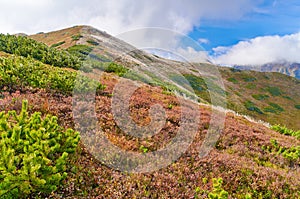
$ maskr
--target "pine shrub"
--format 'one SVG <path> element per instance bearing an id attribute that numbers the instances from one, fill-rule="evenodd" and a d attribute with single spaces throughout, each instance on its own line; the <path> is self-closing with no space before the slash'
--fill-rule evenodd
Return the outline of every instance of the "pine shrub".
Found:
<path id="1" fill-rule="evenodd" d="M 64 130 L 57 124 L 57 117 L 48 115 L 43 119 L 40 112 L 36 112 L 30 116 L 27 111 L 27 106 L 28 102 L 25 99 L 22 104 L 22 110 L 18 116 L 16 111 L 0 112 L 0 198 L 26 198 L 38 193 L 50 193 L 56 190 L 61 182 L 66 176 L 66 166 L 68 162 L 68 154 L 74 152 L 78 144 L 80 138 L 79 133 L 71 129 Z"/>

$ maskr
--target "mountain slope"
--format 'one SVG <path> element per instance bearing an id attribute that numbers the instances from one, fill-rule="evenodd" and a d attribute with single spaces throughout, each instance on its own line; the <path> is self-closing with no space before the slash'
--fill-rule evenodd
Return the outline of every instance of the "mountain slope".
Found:
<path id="1" fill-rule="evenodd" d="M 221 190 L 228 193 L 230 198 L 300 198 L 300 141 L 297 137 L 285 135 L 270 129 L 261 123 L 254 122 L 226 110 L 225 127 L 219 131 L 220 137 L 208 155 L 203 158 L 199 157 L 199 151 L 209 133 L 213 110 L 209 105 L 210 99 L 207 82 L 211 83 L 212 95 L 218 97 L 225 93 L 229 102 L 229 107 L 241 113 L 251 114 L 254 118 L 287 125 L 298 130 L 299 109 L 294 106 L 299 102 L 299 80 L 281 74 L 244 71 L 227 68 L 218 68 L 225 84 L 225 92 L 215 83 L 214 74 L 210 74 L 212 65 L 203 63 L 193 64 L 184 63 L 163 59 L 138 50 L 128 44 L 90 27 L 82 26 L 38 35 L 36 39 L 42 41 L 46 38 L 49 46 L 60 43 L 50 49 L 56 48 L 66 56 L 75 57 L 80 65 L 88 53 L 93 57 L 90 68 L 81 67 L 87 71 L 87 75 L 94 74 L 99 80 L 98 71 L 102 70 L 100 81 L 95 82 L 99 87 L 94 97 L 95 105 L 93 106 L 98 123 L 108 141 L 123 150 L 137 153 L 145 156 L 149 153 L 165 148 L 177 135 L 182 123 L 182 107 L 179 100 L 190 102 L 189 110 L 195 106 L 200 115 L 200 121 L 195 132 L 184 131 L 187 135 L 195 133 L 193 141 L 180 157 L 168 166 L 149 173 L 128 173 L 119 171 L 103 164 L 94 154 L 102 148 L 92 149 L 82 141 L 75 155 L 72 156 L 67 169 L 68 176 L 60 188 L 49 195 L 38 193 L 30 197 L 53 198 L 208 198 L 218 194 Z M 26 51 L 28 56 L 15 53 L 1 53 L 0 68 L 0 110 L 20 110 L 22 99 L 28 99 L 30 112 L 39 111 L 44 115 L 49 114 L 56 115 L 62 127 L 76 127 L 73 103 L 77 96 L 73 96 L 69 91 L 73 89 L 76 69 L 47 64 L 30 56 L 31 51 Z M 132 95 L 129 100 L 130 118 L 142 127 L 152 123 L 151 107 L 157 103 L 165 110 L 166 120 L 159 132 L 149 137 L 134 137 L 120 127 L 112 111 L 112 103 L 124 100 L 115 92 L 117 84 L 134 78 L 135 84 L 140 86 Z M 188 83 L 205 104 L 198 104 L 176 96 L 173 91 L 189 95 Z M 48 48 L 41 47 L 36 50 L 42 54 L 48 52 Z M 90 88 L 83 79 L 80 84 L 85 88 Z M 83 116 L 88 108 L 80 105 Z M 97 134 L 91 134 L 92 141 L 97 141 Z M 225 111 L 218 109 L 216 119 Z M 92 121 L 87 117 L 82 117 L 89 125 Z M 127 70 L 136 68 L 138 73 L 131 73 Z M 153 74 L 146 70 L 147 66 L 153 68 Z M 215 178 L 222 178 L 224 183 L 216 182 Z M 16 42 L 16 46 L 32 48 Z M 195 69 L 202 69 L 202 77 Z M 164 68 L 171 68 L 175 69 L 164 72 Z M 183 76 L 186 81 L 179 78 L 179 73 Z M 126 55 L 123 54 L 124 50 L 131 52 Z M 163 71 L 159 77 L 157 71 Z M 176 150 L 183 150 L 179 146 Z"/>
<path id="2" fill-rule="evenodd" d="M 78 53 L 85 56 L 90 55 L 95 55 L 97 61 L 108 63 L 112 61 L 132 70 L 133 74 L 127 73 L 128 78 L 133 78 L 148 83 L 165 87 L 168 90 L 182 90 L 186 94 L 191 92 L 200 97 L 200 102 L 211 102 L 212 96 L 220 101 L 215 104 L 223 106 L 225 101 L 228 108 L 242 114 L 249 115 L 255 118 L 274 124 L 281 124 L 293 129 L 300 129 L 300 123 L 297 121 L 300 116 L 299 106 L 300 98 L 299 80 L 279 74 L 266 72 L 243 71 L 219 67 L 206 63 L 186 63 L 169 60 L 155 56 L 139 50 L 128 44 L 103 32 L 88 26 L 77 26 L 75 27 L 53 32 L 29 36 L 50 46 L 65 40 L 65 43 L 57 48 L 62 48 L 69 49 L 69 52 Z M 101 65 L 98 69 L 104 70 L 108 65 Z M 210 92 L 208 92 L 208 84 L 211 84 Z M 77 42 L 71 39 L 77 36 Z M 216 80 L 221 78 L 222 82 L 220 83 Z M 224 89 L 221 87 L 224 82 Z M 214 74 L 219 72 L 220 75 Z"/>

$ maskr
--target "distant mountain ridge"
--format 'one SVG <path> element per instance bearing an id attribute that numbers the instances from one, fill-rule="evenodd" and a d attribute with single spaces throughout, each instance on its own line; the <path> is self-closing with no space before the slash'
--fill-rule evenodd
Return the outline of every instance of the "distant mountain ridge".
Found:
<path id="1" fill-rule="evenodd" d="M 259 66 L 243 65 L 245 66 L 238 65 L 234 66 L 235 69 L 246 70 L 253 70 L 263 72 L 277 72 L 300 79 L 300 63 L 282 62 L 273 62 L 275 63 L 270 63 Z"/>

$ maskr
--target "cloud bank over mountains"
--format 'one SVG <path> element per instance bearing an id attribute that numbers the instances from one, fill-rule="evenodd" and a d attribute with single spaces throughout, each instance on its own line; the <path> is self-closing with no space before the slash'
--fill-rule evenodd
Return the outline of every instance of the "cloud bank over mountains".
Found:
<path id="1" fill-rule="evenodd" d="M 214 63 L 218 64 L 227 65 L 261 65 L 274 62 L 296 62 L 300 63 L 300 32 L 298 33 L 289 35 L 279 36 L 278 35 L 270 36 L 257 37 L 246 41 L 241 41 L 237 44 L 229 47 L 218 47 L 213 49 L 215 54 L 212 58 Z"/>

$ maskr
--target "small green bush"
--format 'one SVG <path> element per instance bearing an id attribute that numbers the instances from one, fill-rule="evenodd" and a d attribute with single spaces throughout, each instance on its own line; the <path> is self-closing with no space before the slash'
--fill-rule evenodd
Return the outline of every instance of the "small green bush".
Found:
<path id="1" fill-rule="evenodd" d="M 253 82 L 257 79 L 254 77 L 243 77 L 243 80 L 246 82 Z"/>
<path id="2" fill-rule="evenodd" d="M 281 96 L 284 98 L 290 100 L 294 100 L 289 96 Z"/>
<path id="3" fill-rule="evenodd" d="M 298 104 L 294 106 L 296 109 L 300 109 L 300 104 Z"/>
<path id="4" fill-rule="evenodd" d="M 263 146 L 264 150 L 266 150 L 269 152 L 275 153 L 277 155 L 281 155 L 285 158 L 290 161 L 291 165 L 293 165 L 295 161 L 297 161 L 300 157 L 300 146 L 296 146 L 288 147 L 290 148 L 280 146 L 276 139 L 272 139 L 270 140 L 271 146 Z"/>
<path id="5" fill-rule="evenodd" d="M 219 179 L 213 178 L 213 189 L 208 195 L 209 199 L 227 199 L 228 197 L 228 192 L 223 189 L 222 186 L 223 181 L 222 178 L 217 178 Z"/>
<path id="6" fill-rule="evenodd" d="M 262 110 L 265 112 L 272 113 L 277 113 L 277 112 L 274 108 L 270 107 L 266 107 Z"/>
<path id="7" fill-rule="evenodd" d="M 242 70 L 235 68 L 230 68 L 230 71 L 233 72 L 242 72 Z"/>
<path id="8" fill-rule="evenodd" d="M 80 137 L 78 132 L 68 129 L 64 132 L 62 128 L 58 125 L 56 117 L 48 115 L 42 120 L 41 113 L 36 112 L 29 117 L 27 110 L 27 101 L 23 100 L 22 109 L 18 116 L 15 111 L 3 112 L 0 113 L 0 198 L 26 198 L 35 193 L 50 193 L 56 190 L 66 176 L 66 166 L 68 163 L 68 154 L 74 152 L 78 144 Z"/>
<path id="9" fill-rule="evenodd" d="M 99 45 L 99 43 L 91 39 L 90 39 L 86 41 L 88 42 L 86 43 L 88 43 L 95 46 Z"/>
<path id="10" fill-rule="evenodd" d="M 252 97 L 257 100 L 264 100 L 270 97 L 268 95 L 260 94 L 253 94 Z"/>
<path id="11" fill-rule="evenodd" d="M 269 103 L 270 106 L 269 106 L 265 108 L 264 109 L 265 112 L 278 113 L 285 111 L 284 110 L 282 107 L 275 103 Z"/>
<path id="12" fill-rule="evenodd" d="M 113 63 L 110 63 L 106 69 L 103 71 L 110 73 L 114 73 L 121 77 L 125 75 L 128 71 L 130 69 L 128 69 L 123 66 L 112 62 Z"/>
<path id="13" fill-rule="evenodd" d="M 296 137 L 296 138 L 300 139 L 300 130 L 296 131 L 289 129 L 287 127 L 279 125 L 279 124 L 276 125 L 271 126 L 270 130 L 271 129 L 282 134 Z"/>
<path id="14" fill-rule="evenodd" d="M 260 114 L 263 114 L 263 112 L 257 107 L 256 106 L 254 103 L 248 100 L 248 102 L 247 100 L 244 104 L 247 109 L 247 110 L 252 111 L 254 111 Z"/>
<path id="15" fill-rule="evenodd" d="M 246 85 L 246 88 L 249 89 L 255 89 L 256 88 L 256 84 L 250 83 Z"/>
<path id="16" fill-rule="evenodd" d="M 75 56 L 80 58 L 80 60 L 85 60 L 88 54 L 89 56 L 90 52 L 94 49 L 92 47 L 85 45 L 75 45 L 70 47 L 67 50 L 69 53 Z"/>
<path id="17" fill-rule="evenodd" d="M 235 84 L 239 83 L 238 82 L 238 80 L 232 77 L 228 78 L 227 80 Z"/>
<path id="18" fill-rule="evenodd" d="M 282 91 L 277 87 L 267 87 L 266 90 L 273 96 L 280 96 L 282 93 Z"/>
<path id="19" fill-rule="evenodd" d="M 83 35 L 77 34 L 72 36 L 71 37 L 73 41 L 77 41 L 84 36 L 81 36 Z"/>
<path id="20" fill-rule="evenodd" d="M 62 42 L 59 42 L 50 46 L 53 48 L 57 47 L 65 43 L 65 41 L 60 41 Z"/>
<path id="21" fill-rule="evenodd" d="M 195 190 L 195 198 L 199 198 L 200 195 L 202 195 L 201 199 L 202 198 L 204 193 L 209 199 L 227 199 L 229 196 L 228 192 L 223 189 L 222 187 L 223 179 L 221 178 L 213 178 L 212 181 L 212 189 L 211 191 L 203 190 L 199 187 L 196 187 Z M 208 183 L 208 179 L 207 178 L 203 178 L 202 181 L 204 184 Z"/>

